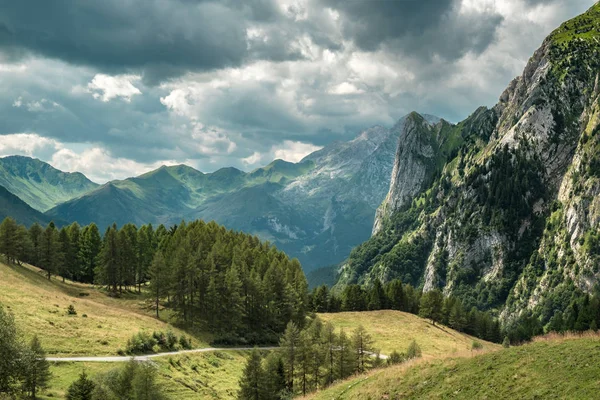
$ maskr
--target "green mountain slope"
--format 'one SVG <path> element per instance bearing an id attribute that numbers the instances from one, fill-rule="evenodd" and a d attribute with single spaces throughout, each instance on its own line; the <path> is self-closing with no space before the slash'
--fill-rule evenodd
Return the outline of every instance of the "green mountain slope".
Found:
<path id="1" fill-rule="evenodd" d="M 447 294 L 459 296 L 467 307 L 476 306 L 482 309 L 497 309 L 508 323 L 531 311 L 544 326 L 557 311 L 569 312 L 570 318 L 577 318 L 577 311 L 569 310 L 573 297 L 592 292 L 599 280 L 600 240 L 600 65 L 600 5 L 596 4 L 587 13 L 564 24 L 546 39 L 530 60 L 522 75 L 513 81 L 501 96 L 497 105 L 490 109 L 481 108 L 452 129 L 452 136 L 462 142 L 429 184 L 426 179 L 415 182 L 423 185 L 417 190 L 406 192 L 406 183 L 422 169 L 423 157 L 419 158 L 420 141 L 400 144 L 399 153 L 413 155 L 412 161 L 398 160 L 388 197 L 381 207 L 374 236 L 354 251 L 342 268 L 338 284 L 397 278 L 428 290 L 439 287 Z"/>
<path id="2" fill-rule="evenodd" d="M 310 397 L 310 399 L 444 399 L 448 398 L 469 399 L 597 399 L 598 377 L 600 373 L 600 365 L 595 361 L 600 355 L 597 336 L 591 337 L 541 340 L 534 343 L 479 355 L 475 357 L 425 360 L 412 365 L 401 365 L 378 371 L 343 382 Z"/>
<path id="3" fill-rule="evenodd" d="M 50 222 L 50 217 L 47 216 L 32 208 L 16 196 L 8 191 L 5 187 L 0 186 L 0 221 L 7 217 L 12 217 L 20 224 L 29 226 L 37 222 L 43 225 L 45 225 Z"/>
<path id="4" fill-rule="evenodd" d="M 0 157 L 0 184 L 16 195 L 32 207 L 43 212 L 63 202 L 79 196 L 99 186 L 80 173 L 64 173 L 39 160 L 21 156 Z"/>

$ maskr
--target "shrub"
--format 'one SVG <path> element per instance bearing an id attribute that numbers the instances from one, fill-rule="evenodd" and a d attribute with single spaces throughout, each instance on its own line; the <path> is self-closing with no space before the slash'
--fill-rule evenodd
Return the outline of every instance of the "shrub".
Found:
<path id="1" fill-rule="evenodd" d="M 477 341 L 473 341 L 472 344 L 471 349 L 474 350 L 479 350 L 483 349 L 483 345 L 479 342 Z"/>
<path id="2" fill-rule="evenodd" d="M 504 339 L 502 345 L 505 348 L 509 348 L 510 346 L 510 340 L 507 335 Z"/>
<path id="3" fill-rule="evenodd" d="M 173 332 L 169 330 L 166 335 L 166 346 L 168 350 L 174 350 L 177 343 L 177 337 Z"/>
<path id="4" fill-rule="evenodd" d="M 187 350 L 192 349 L 191 340 L 184 336 L 181 336 L 179 340 L 179 345 L 180 343 L 181 348 Z"/>
<path id="5" fill-rule="evenodd" d="M 387 360 L 387 364 L 389 365 L 393 365 L 401 363 L 405 361 L 406 357 L 405 355 L 397 352 L 398 351 L 394 351 L 388 356 Z"/>
<path id="6" fill-rule="evenodd" d="M 415 340 L 413 340 L 409 345 L 406 354 L 406 358 L 410 360 L 411 359 L 418 358 L 422 356 L 422 352 L 421 349 Z"/>
<path id="7" fill-rule="evenodd" d="M 74 304 L 73 306 L 72 304 L 68 306 L 67 310 L 67 314 L 70 315 L 77 315 L 77 313 L 75 309 Z"/>

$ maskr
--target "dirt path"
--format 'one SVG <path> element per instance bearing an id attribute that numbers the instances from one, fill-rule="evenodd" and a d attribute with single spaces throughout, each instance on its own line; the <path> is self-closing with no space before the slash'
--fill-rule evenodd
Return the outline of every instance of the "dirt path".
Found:
<path id="1" fill-rule="evenodd" d="M 193 353 L 200 353 L 220 351 L 250 351 L 254 349 L 254 347 L 236 347 L 232 348 L 205 348 L 179 351 L 136 356 L 109 356 L 79 357 L 47 357 L 46 359 L 51 362 L 127 362 L 131 360 L 140 361 L 148 361 L 154 358 Z M 274 350 L 279 347 L 259 347 L 258 350 Z"/>

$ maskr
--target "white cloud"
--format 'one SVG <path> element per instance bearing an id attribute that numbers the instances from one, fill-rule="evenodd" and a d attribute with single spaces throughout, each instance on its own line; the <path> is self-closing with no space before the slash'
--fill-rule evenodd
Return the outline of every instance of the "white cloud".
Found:
<path id="1" fill-rule="evenodd" d="M 41 157 L 44 155 L 52 154 L 64 146 L 56 140 L 44 137 L 34 133 L 14 133 L 16 134 L 0 135 L 0 157 L 11 155 L 23 155 L 33 157 Z"/>
<path id="2" fill-rule="evenodd" d="M 24 101 L 20 95 L 13 103 L 12 106 L 16 108 L 24 107 L 30 112 L 51 112 L 57 109 L 62 108 L 61 105 L 54 101 L 43 98 L 39 100 L 31 101 Z"/>
<path id="3" fill-rule="evenodd" d="M 150 163 L 141 163 L 129 159 L 112 157 L 108 151 L 99 147 L 93 147 L 79 152 L 66 148 L 61 149 L 52 156 L 50 162 L 54 167 L 64 171 L 68 171 L 73 172 L 77 171 L 82 173 L 95 182 L 103 183 L 110 180 L 123 179 L 128 177 L 137 176 L 165 165 L 174 165 L 178 163 L 171 160 L 163 160 Z"/>
<path id="4" fill-rule="evenodd" d="M 347 82 L 343 82 L 339 84 L 332 87 L 329 91 L 329 93 L 341 95 L 356 94 L 360 94 L 364 93 L 364 90 L 360 89 L 357 88 L 354 84 Z"/>
<path id="5" fill-rule="evenodd" d="M 255 152 L 248 157 L 242 158 L 242 161 L 245 165 L 250 166 L 257 165 L 262 162 L 263 156 L 260 152 Z"/>
<path id="6" fill-rule="evenodd" d="M 107 102 L 115 98 L 122 98 L 125 102 L 130 102 L 133 96 L 142 94 L 142 92 L 131 83 L 141 79 L 141 77 L 136 75 L 123 75 L 111 76 L 103 74 L 96 74 L 92 80 L 87 86 L 87 90 L 97 99 L 101 99 L 103 102 Z"/>
<path id="7" fill-rule="evenodd" d="M 307 143 L 295 141 L 285 140 L 280 148 L 272 148 L 275 159 L 280 159 L 291 162 L 298 162 L 302 159 L 309 154 L 321 149 L 322 147 Z"/>

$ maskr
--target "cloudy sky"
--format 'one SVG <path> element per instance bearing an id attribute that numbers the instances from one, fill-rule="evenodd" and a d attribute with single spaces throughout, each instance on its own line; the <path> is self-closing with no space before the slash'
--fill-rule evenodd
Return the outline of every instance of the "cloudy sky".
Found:
<path id="1" fill-rule="evenodd" d="M 52 1 L 20 0 L 0 3 L 0 155 L 19 154 L 37 157 L 65 171 L 81 171 L 97 182 L 137 175 L 164 164 L 185 163 L 208 173 L 226 165 L 250 170 L 278 158 L 294 161 L 332 141 L 351 139 L 362 129 L 377 124 L 389 126 L 411 110 L 434 114 L 457 123 L 480 105 L 492 106 L 511 79 L 520 74 L 532 52 L 557 25 L 591 7 L 593 0 L 154 0 Z"/>

